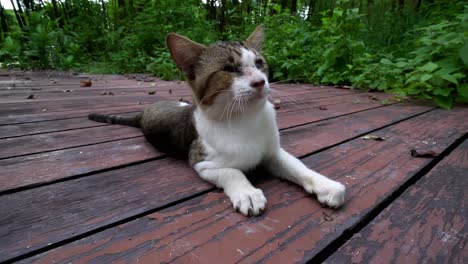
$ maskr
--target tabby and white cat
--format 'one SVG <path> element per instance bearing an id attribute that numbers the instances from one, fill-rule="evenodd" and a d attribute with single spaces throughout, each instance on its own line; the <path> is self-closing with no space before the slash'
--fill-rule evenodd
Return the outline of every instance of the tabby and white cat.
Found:
<path id="1" fill-rule="evenodd" d="M 270 89 L 267 77 L 268 70 L 266 62 L 260 53 L 264 35 L 264 27 L 259 25 L 245 42 L 221 42 L 206 46 L 196 43 L 181 35 L 169 34 L 167 38 L 167 45 L 175 62 L 185 75 L 193 93 L 194 105 L 178 102 L 158 102 L 132 117 L 92 114 L 88 117 L 96 121 L 129 125 L 140 127 L 147 139 L 160 150 L 174 154 L 188 155 L 190 163 L 202 178 L 223 189 L 235 208 L 245 215 L 259 215 L 264 209 L 267 201 L 262 191 L 253 186 L 243 173 L 261 165 L 274 175 L 300 185 L 309 193 L 315 193 L 320 202 L 331 207 L 338 207 L 344 203 L 345 189 L 343 185 L 309 169 L 300 161 L 281 148 L 274 108 L 267 98 Z"/>

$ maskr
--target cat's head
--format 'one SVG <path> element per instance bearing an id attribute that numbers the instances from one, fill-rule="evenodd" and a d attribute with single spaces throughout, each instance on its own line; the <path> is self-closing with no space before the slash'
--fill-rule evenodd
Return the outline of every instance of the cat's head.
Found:
<path id="1" fill-rule="evenodd" d="M 229 111 L 231 115 L 240 113 L 264 104 L 270 88 L 267 76 L 268 72 L 268 67 L 264 58 L 260 53 L 264 36 L 264 27 L 259 25 L 245 41 L 235 42 L 221 42 L 206 46 L 195 42 L 183 36 L 172 33 L 167 36 L 167 45 L 172 57 L 177 65 L 184 73 L 193 91 L 195 104 L 201 109 L 214 115 L 218 115 L 225 111 Z"/>

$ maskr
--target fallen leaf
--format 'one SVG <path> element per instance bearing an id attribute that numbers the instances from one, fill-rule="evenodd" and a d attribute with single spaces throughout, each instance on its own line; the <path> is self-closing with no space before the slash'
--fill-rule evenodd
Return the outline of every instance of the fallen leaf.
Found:
<path id="1" fill-rule="evenodd" d="M 46 112 L 48 110 L 46 109 L 42 109 L 42 112 Z"/>
<path id="2" fill-rule="evenodd" d="M 64 92 L 69 92 L 73 91 L 68 89 L 66 90 L 61 90 Z"/>
<path id="3" fill-rule="evenodd" d="M 113 92 L 109 92 L 108 95 L 114 95 L 114 93 Z"/>
<path id="4" fill-rule="evenodd" d="M 327 214 L 326 212 L 322 211 L 323 216 L 324 214 L 323 219 L 326 221 L 333 221 L 334 219 L 332 216 Z"/>
<path id="5" fill-rule="evenodd" d="M 148 93 L 149 95 L 153 95 L 157 92 L 155 91 L 149 91 Z"/>
<path id="6" fill-rule="evenodd" d="M 281 105 L 281 100 L 279 99 L 275 99 L 273 100 L 274 108 L 275 109 L 277 110 L 280 109 Z"/>
<path id="7" fill-rule="evenodd" d="M 138 82 L 137 85 L 141 85 L 141 82 Z"/>
<path id="8" fill-rule="evenodd" d="M 31 90 L 35 91 L 36 90 L 42 90 L 42 88 L 32 88 Z"/>
<path id="9" fill-rule="evenodd" d="M 107 95 L 107 92 L 101 92 L 101 95 Z"/>
<path id="10" fill-rule="evenodd" d="M 377 100 L 379 100 L 376 96 L 372 95 L 370 95 L 367 97 L 371 100 L 379 101 Z"/>
<path id="11" fill-rule="evenodd" d="M 168 90 L 169 94 L 172 94 L 172 89 L 170 89 Z"/>
<path id="12" fill-rule="evenodd" d="M 322 110 L 327 110 L 329 109 L 325 106 L 319 106 L 319 109 Z"/>
<path id="13" fill-rule="evenodd" d="M 353 102 L 355 104 L 359 104 L 360 102 L 360 100 L 356 98 Z"/>
<path id="14" fill-rule="evenodd" d="M 157 85 L 156 83 L 151 83 L 151 87 L 152 85 L 153 87 Z"/>
<path id="15" fill-rule="evenodd" d="M 92 86 L 92 81 L 90 80 L 81 80 L 80 83 L 80 87 L 88 87 Z"/>
<path id="16" fill-rule="evenodd" d="M 29 96 L 24 99 L 35 99 L 35 98 L 34 94 L 30 94 Z"/>
<path id="17" fill-rule="evenodd" d="M 189 104 L 191 103 L 189 101 L 182 98 L 181 99 L 180 97 L 179 102 L 183 102 Z"/>
<path id="18" fill-rule="evenodd" d="M 125 92 L 121 92 L 121 95 L 125 95 L 126 93 Z"/>
<path id="19" fill-rule="evenodd" d="M 53 80 L 48 83 L 54 84 L 58 82 L 55 80 Z"/>
<path id="20" fill-rule="evenodd" d="M 430 150 L 431 151 L 421 151 L 423 152 L 418 151 L 415 149 L 411 149 L 410 152 L 412 157 L 425 158 L 430 158 L 437 157 L 439 154 L 435 152 Z"/>
<path id="21" fill-rule="evenodd" d="M 360 138 L 364 140 L 369 140 L 384 141 L 384 139 L 382 137 L 374 135 L 368 134 L 370 135 L 366 135 Z"/>

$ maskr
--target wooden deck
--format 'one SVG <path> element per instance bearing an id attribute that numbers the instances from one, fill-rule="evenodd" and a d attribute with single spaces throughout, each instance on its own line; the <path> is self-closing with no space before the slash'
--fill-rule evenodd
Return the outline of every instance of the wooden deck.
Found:
<path id="1" fill-rule="evenodd" d="M 303 160 L 308 166 L 347 185 L 346 205 L 337 210 L 324 208 L 297 186 L 271 177 L 260 170 L 251 174 L 254 184 L 264 190 L 268 203 L 265 213 L 258 217 L 248 218 L 236 213 L 223 193 L 199 178 L 184 160 L 177 160 L 157 151 L 146 142 L 137 128 L 103 124 L 87 120 L 87 113 L 129 113 L 137 111 L 157 100 L 191 100 L 190 92 L 185 82 L 166 82 L 138 76 L 131 78 L 114 75 L 78 75 L 49 72 L 1 72 L 0 78 L 0 262 L 41 263 L 362 263 L 468 263 L 468 140 L 468 107 L 457 107 L 449 112 L 430 105 L 411 103 L 393 103 L 384 105 L 379 101 L 392 98 L 385 94 L 307 85 L 272 85 L 283 94 L 277 118 L 284 148 Z M 431 150 L 435 155 L 424 157 L 411 157 L 411 149 L 423 154 Z M 80 80 L 92 79 L 92 87 L 80 87 Z M 369 133 L 384 140 L 365 140 L 361 138 Z"/>

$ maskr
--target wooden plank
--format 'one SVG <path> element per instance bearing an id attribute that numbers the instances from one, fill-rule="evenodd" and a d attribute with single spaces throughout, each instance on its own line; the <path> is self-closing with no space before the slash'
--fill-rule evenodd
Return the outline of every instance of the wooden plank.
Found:
<path id="1" fill-rule="evenodd" d="M 141 110 L 150 103 L 145 103 L 127 106 L 105 107 L 101 107 L 93 109 L 87 109 L 67 111 L 56 112 L 33 114 L 20 115 L 0 116 L 0 129 L 1 126 L 18 124 L 38 122 L 67 119 L 81 117 L 86 117 L 90 113 L 96 112 L 105 113 L 119 113 L 135 111 Z"/>
<path id="2" fill-rule="evenodd" d="M 0 159 L 62 149 L 110 141 L 142 135 L 133 128 L 124 128 L 124 126 L 96 126 L 96 124 L 83 118 L 83 128 L 75 130 L 68 130 L 50 133 L 30 135 L 19 137 L 0 139 L 0 148 L 2 148 L 0 155 Z M 285 117 L 286 122 L 281 122 L 280 125 L 299 125 L 313 121 L 320 120 L 321 117 L 326 116 L 331 117 L 335 113 L 328 111 L 311 118 L 307 112 L 297 114 L 291 113 Z M 378 102 L 371 100 L 353 108 L 358 111 L 375 107 L 380 106 Z M 361 97 L 366 98 L 367 94 L 358 94 L 356 95 L 339 97 L 341 100 L 350 102 L 355 98 Z M 337 100 L 332 98 L 324 98 L 308 104 L 312 106 L 315 104 L 321 105 L 327 102 Z M 24 125 L 15 125 L 13 131 L 17 130 Z M 9 126 L 0 126 L 0 131 L 4 129 L 8 130 Z M 289 105 L 293 110 L 297 105 Z M 26 126 L 35 128 L 37 125 L 30 125 Z M 282 111 L 288 111 L 288 108 L 284 107 Z M 68 119 L 65 123 L 74 120 Z M 125 131 L 131 131 L 130 135 Z M 94 138 L 89 136 L 94 134 Z M 52 125 L 49 129 L 53 129 Z M 110 136 L 106 135 L 110 132 Z M 321 111 L 316 109 L 314 111 Z"/>
<path id="3" fill-rule="evenodd" d="M 344 182 L 348 189 L 346 205 L 338 210 L 323 208 L 316 201 L 308 196 L 298 187 L 288 183 L 273 179 L 259 184 L 264 191 L 269 202 L 268 206 L 263 215 L 253 218 L 247 218 L 233 211 L 224 194 L 213 192 L 106 230 L 25 260 L 24 263 L 40 263 L 63 262 L 83 263 L 98 262 L 150 263 L 156 259 L 160 262 L 175 262 L 180 263 L 197 262 L 208 263 L 222 260 L 227 263 L 275 263 L 306 262 L 346 230 L 356 224 L 374 207 L 390 195 L 401 185 L 410 179 L 432 159 L 412 158 L 409 149 L 414 148 L 427 148 L 423 141 L 430 140 L 432 150 L 439 152 L 445 149 L 468 131 L 468 124 L 458 121 L 466 115 L 467 110 L 458 108 L 452 111 L 436 110 L 372 133 L 385 137 L 385 141 L 367 141 L 360 139 L 353 140 L 318 154 L 307 157 L 303 161 L 309 166 L 326 175 Z"/>
<path id="4" fill-rule="evenodd" d="M 381 106 L 379 102 L 367 98 L 368 94 L 356 94 L 354 95 L 341 96 L 338 98 L 334 97 L 316 98 L 313 100 L 298 102 L 287 102 L 283 103 L 281 109 L 277 110 L 279 115 L 285 111 L 287 118 L 283 118 L 284 122 L 279 125 L 286 128 L 289 125 L 298 125 L 297 119 L 301 118 L 305 120 L 302 122 L 311 122 L 311 117 L 304 114 L 314 112 L 313 120 L 321 120 L 318 118 L 328 118 L 331 116 L 336 116 Z M 59 120 L 19 124 L 6 125 L 0 126 L 0 138 L 16 137 L 21 136 L 42 133 L 46 133 L 82 128 L 101 126 L 102 124 L 87 120 L 87 113 L 89 110 L 82 113 L 83 118 L 70 118 Z M 353 103 L 356 100 L 362 100 L 362 103 L 358 104 Z M 320 110 L 320 107 L 327 107 L 327 110 Z M 62 117 L 60 115 L 55 115 L 54 118 Z M 97 112 L 103 112 L 100 110 L 93 110 Z M 383 94 L 378 96 L 384 97 Z M 142 107 L 133 107 L 136 108 L 144 108 Z M 123 107 L 122 112 L 125 112 Z M 298 111 L 303 113 L 298 113 Z"/>
<path id="5" fill-rule="evenodd" d="M 45 111 L 49 112 L 71 110 L 87 108 L 110 107 L 120 105 L 124 106 L 133 104 L 153 102 L 163 100 L 168 100 L 168 98 L 190 100 L 191 96 L 189 91 L 182 91 L 177 93 L 161 92 L 151 95 L 147 93 L 122 95 L 115 91 L 115 96 L 108 96 L 94 95 L 88 98 L 84 97 L 76 97 L 69 93 L 63 93 L 62 97 L 58 100 L 38 99 L 27 100 L 23 98 L 22 100 L 9 102 L 9 100 L 0 104 L 0 116 L 9 115 L 41 113 Z M 296 100 L 300 103 L 308 102 L 308 100 L 316 98 L 324 98 L 346 94 L 351 94 L 347 91 L 334 89 L 316 93 L 309 92 L 305 95 L 298 93 L 304 98 L 294 99 L 295 93 L 289 91 L 287 96 L 284 94 L 280 95 L 286 97 L 281 101 L 288 102 L 286 101 Z M 358 92 L 353 92 L 353 94 Z"/>
<path id="6" fill-rule="evenodd" d="M 81 117 L 77 118 L 72 118 L 39 122 L 28 123 L 9 125 L 0 126 L 0 139 L 38 134 L 48 133 L 55 132 L 95 127 L 109 125 L 107 124 L 94 121 L 90 120 L 86 117 Z M 119 113 L 119 115 L 126 116 L 130 116 L 134 115 L 140 111 L 132 111 L 130 112 L 125 112 Z"/>
<path id="7" fill-rule="evenodd" d="M 182 197 L 169 197 L 172 190 L 158 181 L 171 182 L 173 189 L 179 184 L 191 186 L 196 192 L 184 191 L 185 198 L 201 191 L 208 191 L 212 187 L 200 180 L 185 163 L 176 163 L 171 159 L 163 159 L 107 172 L 5 195 L 1 198 L 4 202 L 0 204 L 0 211 L 6 212 L 0 216 L 0 223 L 6 223 L 0 226 L 0 239 L 9 241 L 0 253 L 0 261 L 21 255 L 43 247 L 50 243 L 57 243 L 67 238 L 85 233 L 112 223 L 167 204 L 160 201 L 174 201 Z M 298 156 L 304 155 L 343 141 L 352 137 L 400 120 L 406 111 L 407 118 L 423 111 L 428 111 L 428 107 L 410 106 L 405 107 L 387 106 L 385 110 L 381 108 L 352 115 L 337 118 L 336 122 L 324 124 L 320 122 L 308 125 L 305 129 L 296 128 L 282 132 L 283 145 L 288 150 Z M 160 188 L 165 188 L 169 196 L 156 199 L 149 199 L 148 192 L 155 193 L 161 193 Z M 73 166 L 69 165 L 71 172 L 87 166 L 83 164 Z M 43 215 L 30 211 L 38 210 L 49 213 Z M 293 137 L 298 140 L 291 143 L 288 137 Z M 143 174 L 141 167 L 150 172 Z M 162 172 L 149 173 L 154 169 Z M 173 190 L 175 194 L 180 194 L 179 190 Z M 10 210 L 14 203 L 16 210 Z M 35 223 L 54 223 L 45 225 Z M 7 230 L 18 230 L 11 233 Z M 146 186 L 141 189 L 142 182 Z M 68 220 L 73 218 L 73 224 Z M 396 114 L 387 115 L 392 112 Z M 116 155 L 122 156 L 120 152 Z M 131 200 L 131 204 L 126 203 Z"/>
<path id="8" fill-rule="evenodd" d="M 31 154 L 68 148 L 99 143 L 113 141 L 120 139 L 130 138 L 142 135 L 141 130 L 137 128 L 118 125 L 113 125 L 111 126 L 103 126 L 74 130 L 27 136 L 2 139 L 0 141 L 0 149 L 3 149 L 0 153 L 0 159 L 2 159 Z"/>
<path id="9" fill-rule="evenodd" d="M 67 110 L 90 109 L 106 107 L 119 106 L 137 105 L 140 103 L 149 103 L 165 99 L 157 95 L 146 95 L 144 96 L 117 96 L 82 99 L 72 99 L 55 103 L 52 103 L 48 101 L 28 102 L 24 103 L 20 102 L 14 103 L 6 103 L 0 104 L 0 116 L 23 114 L 31 114 L 47 112 L 62 111 Z"/>
<path id="10" fill-rule="evenodd" d="M 127 140 L 121 140 L 89 146 L 73 148 L 38 154 L 0 160 L 0 164 L 3 168 L 0 172 L 0 182 L 4 183 L 0 188 L 0 192 L 63 179 L 74 176 L 110 168 L 122 166 L 131 163 L 160 157 L 161 153 L 155 151 L 153 147 L 148 144 L 144 137 Z M 290 146 L 290 150 L 297 155 L 301 156 L 332 144 L 336 144 L 358 135 L 430 110 L 431 107 L 402 105 L 402 104 L 378 108 L 343 117 L 338 117 L 332 121 L 325 121 L 281 132 L 283 142 Z M 287 129 L 282 123 L 296 126 L 313 122 L 324 118 L 322 110 L 317 113 L 301 112 L 294 117 L 278 115 L 278 120 L 281 130 Z M 50 164 L 50 167 L 34 169 L 39 164 Z M 51 146 L 68 143 L 65 138 L 65 143 L 56 142 Z M 82 133 L 87 139 L 79 139 L 90 141 L 86 133 Z M 345 109 L 351 110 L 351 106 Z M 387 115 L 390 111 L 392 115 Z M 13 179 L 11 175 L 16 175 Z M 331 114 L 334 112 L 325 112 Z"/>
<path id="11" fill-rule="evenodd" d="M 468 140 L 465 141 L 428 173 L 389 206 L 370 223 L 354 236 L 325 262 L 330 263 L 381 263 L 384 258 L 387 263 L 468 263 L 468 250 L 467 246 L 468 238 L 468 187 Z"/>

